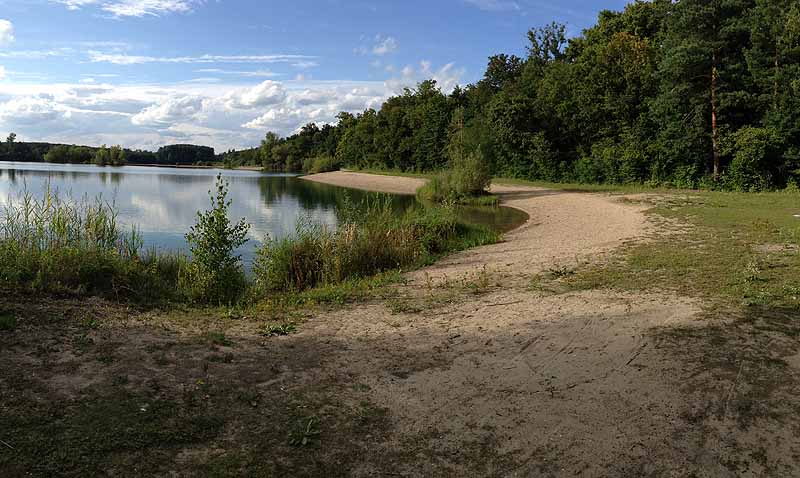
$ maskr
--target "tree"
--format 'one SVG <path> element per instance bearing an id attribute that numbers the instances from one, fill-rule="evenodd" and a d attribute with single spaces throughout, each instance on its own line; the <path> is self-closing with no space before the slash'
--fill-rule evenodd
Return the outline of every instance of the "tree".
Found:
<path id="1" fill-rule="evenodd" d="M 107 145 L 102 145 L 95 153 L 93 163 L 98 166 L 105 166 L 110 163 L 110 156 L 109 151 L 106 146 Z"/>
<path id="2" fill-rule="evenodd" d="M 112 147 L 109 152 L 108 157 L 108 163 L 113 166 L 124 166 L 126 163 L 126 156 L 125 152 L 121 146 L 117 145 Z"/>
<path id="3" fill-rule="evenodd" d="M 231 222 L 228 215 L 232 202 L 228 198 L 229 184 L 218 174 L 215 185 L 215 191 L 209 191 L 211 206 L 209 210 L 197 213 L 197 221 L 186 236 L 192 256 L 190 265 L 181 278 L 182 285 L 189 290 L 193 300 L 210 303 L 231 303 L 239 297 L 244 289 L 245 279 L 240 256 L 234 252 L 246 243 L 250 225 L 243 219 L 236 223 Z"/>

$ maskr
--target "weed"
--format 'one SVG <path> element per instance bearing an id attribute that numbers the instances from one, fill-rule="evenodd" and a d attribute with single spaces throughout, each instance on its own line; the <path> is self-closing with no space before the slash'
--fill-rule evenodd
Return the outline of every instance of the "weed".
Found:
<path id="1" fill-rule="evenodd" d="M 10 314 L 4 314 L 0 313 L 0 331 L 12 331 L 16 329 L 17 325 L 17 320 L 15 316 Z"/>
<path id="2" fill-rule="evenodd" d="M 392 314 L 413 314 L 421 312 L 422 308 L 416 304 L 412 302 L 409 298 L 392 297 L 387 300 L 386 304 Z"/>
<path id="3" fill-rule="evenodd" d="M 315 417 L 310 417 L 298 421 L 294 429 L 291 430 L 289 436 L 289 444 L 296 447 L 303 447 L 312 446 L 318 443 L 319 438 L 321 434 L 319 418 Z"/>
<path id="4" fill-rule="evenodd" d="M 571 276 L 575 274 L 575 271 L 566 266 L 562 265 L 558 265 L 548 269 L 548 273 L 555 278 L 563 278 Z"/>
<path id="5" fill-rule="evenodd" d="M 225 347 L 230 347 L 234 345 L 234 342 L 227 337 L 224 333 L 220 332 L 207 332 L 205 335 L 206 340 L 213 345 Z"/>
<path id="6" fill-rule="evenodd" d="M 282 323 L 280 324 L 270 324 L 265 327 L 261 333 L 261 335 L 269 337 L 286 336 L 296 332 L 297 328 L 295 324 L 291 323 Z"/>

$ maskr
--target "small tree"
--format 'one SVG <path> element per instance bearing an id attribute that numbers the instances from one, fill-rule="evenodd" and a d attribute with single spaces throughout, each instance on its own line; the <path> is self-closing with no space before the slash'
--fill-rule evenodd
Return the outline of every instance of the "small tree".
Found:
<path id="1" fill-rule="evenodd" d="M 227 198 L 229 185 L 219 174 L 216 180 L 216 192 L 210 190 L 211 210 L 198 212 L 197 222 L 186 236 L 192 255 L 192 259 L 188 268 L 182 275 L 181 284 L 194 301 L 213 303 L 231 303 L 240 297 L 246 282 L 240 256 L 235 254 L 235 250 L 245 244 L 250 226 L 242 219 L 233 225 L 228 217 L 228 212 L 232 202 Z"/>
<path id="2" fill-rule="evenodd" d="M 106 145 L 102 145 L 96 152 L 93 161 L 95 165 L 102 166 L 106 166 L 110 161 L 109 152 Z"/>
<path id="3" fill-rule="evenodd" d="M 112 147 L 109 152 L 109 163 L 113 166 L 123 166 L 126 162 L 126 158 L 124 150 L 121 146 L 117 145 Z"/>

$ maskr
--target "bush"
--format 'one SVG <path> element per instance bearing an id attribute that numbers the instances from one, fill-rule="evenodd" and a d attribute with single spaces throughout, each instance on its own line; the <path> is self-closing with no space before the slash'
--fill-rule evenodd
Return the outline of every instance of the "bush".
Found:
<path id="1" fill-rule="evenodd" d="M 322 156 L 307 158 L 304 162 L 303 171 L 307 173 L 314 174 L 335 171 L 339 170 L 342 166 L 340 161 L 331 156 L 324 155 Z"/>
<path id="2" fill-rule="evenodd" d="M 193 301 L 207 303 L 232 303 L 241 297 L 246 287 L 246 279 L 239 255 L 235 255 L 235 250 L 247 242 L 246 237 L 250 227 L 243 219 L 233 225 L 227 216 L 231 201 L 227 199 L 228 185 L 219 174 L 216 180 L 216 193 L 209 191 L 211 209 L 204 212 L 198 212 L 198 220 L 186 236 L 192 255 L 189 266 L 183 269 L 180 279 L 181 288 L 185 290 Z"/>
<path id="3" fill-rule="evenodd" d="M 769 128 L 745 127 L 733 133 L 727 140 L 723 153 L 732 158 L 729 167 L 725 174 L 724 181 L 727 187 L 742 191 L 755 191 L 771 189 L 777 186 L 777 180 L 780 176 L 779 165 L 783 163 L 781 156 L 783 150 L 783 146 L 780 134 L 776 130 Z"/>
<path id="4" fill-rule="evenodd" d="M 451 202 L 462 203 L 469 202 L 470 198 L 486 195 L 491 182 L 491 174 L 488 166 L 480 153 L 475 152 L 453 162 L 452 170 L 437 174 L 424 186 L 417 193 L 418 197 L 423 200 L 438 203 Z"/>

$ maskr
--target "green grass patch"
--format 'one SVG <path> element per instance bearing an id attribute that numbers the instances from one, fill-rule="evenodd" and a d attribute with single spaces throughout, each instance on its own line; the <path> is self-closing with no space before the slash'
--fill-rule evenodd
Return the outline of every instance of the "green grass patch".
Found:
<path id="1" fill-rule="evenodd" d="M 430 264 L 443 254 L 495 242 L 499 239 L 499 234 L 483 227 L 460 222 L 454 207 L 430 207 L 413 209 L 398 217 L 388 202 L 342 212 L 342 220 L 336 231 L 313 223 L 301 224 L 293 237 L 270 241 L 259 251 L 254 268 L 254 274 L 258 288 L 266 295 L 282 292 L 299 292 L 316 289 L 319 296 L 331 295 L 335 296 L 348 295 L 347 285 L 353 281 L 387 271 L 411 269 Z M 345 284 L 345 290 L 340 289 L 339 284 Z"/>
<path id="2" fill-rule="evenodd" d="M 670 195 L 655 199 L 650 214 L 687 226 L 682 233 L 660 234 L 655 240 L 630 247 L 619 257 L 608 264 L 577 271 L 565 280 L 575 288 L 611 287 L 625 289 L 667 289 L 682 295 L 720 300 L 729 305 L 776 307 L 800 310 L 800 252 L 800 219 L 793 216 L 800 214 L 800 195 L 785 193 L 768 193 L 694 192 L 689 195 Z"/>

